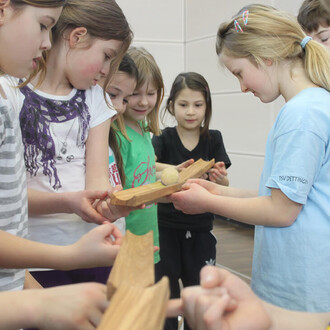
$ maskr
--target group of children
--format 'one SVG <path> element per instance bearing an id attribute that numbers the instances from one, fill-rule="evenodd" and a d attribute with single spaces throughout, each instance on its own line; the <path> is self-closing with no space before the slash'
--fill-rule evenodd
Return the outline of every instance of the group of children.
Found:
<path id="1" fill-rule="evenodd" d="M 0 65 L 3 75 L 0 79 L 1 142 L 0 273 L 0 291 L 21 290 L 24 284 L 26 288 L 65 286 L 56 293 L 53 289 L 34 290 L 36 299 L 51 297 L 58 306 L 54 314 L 41 304 L 36 304 L 37 317 L 15 318 L 4 308 L 0 316 L 9 327 L 45 327 L 46 320 L 57 318 L 66 325 L 74 321 L 68 313 L 82 317 L 86 323 L 96 327 L 107 305 L 104 285 L 95 283 L 71 285 L 75 283 L 92 282 L 105 283 L 126 229 L 139 236 L 153 230 L 154 245 L 159 247 L 154 256 L 156 281 L 165 275 L 170 279 L 171 298 L 180 298 L 180 279 L 184 286 L 199 285 L 199 271 L 206 264 L 215 264 L 216 240 L 212 234 L 213 214 L 218 214 L 244 222 L 256 225 L 256 235 L 252 287 L 261 298 L 284 308 L 313 312 L 329 312 L 327 274 L 329 270 L 321 251 L 328 251 L 329 222 L 327 208 L 329 201 L 327 190 L 329 167 L 329 55 L 324 48 L 310 39 L 290 16 L 267 6 L 253 5 L 245 7 L 230 21 L 221 25 L 217 37 L 217 52 L 221 61 L 239 79 L 243 93 L 251 91 L 264 102 L 271 102 L 282 94 L 287 103 L 280 112 L 268 139 L 264 169 L 258 197 L 253 193 L 228 187 L 227 169 L 231 166 L 220 131 L 209 129 L 212 112 L 211 92 L 204 77 L 195 72 L 180 73 L 174 81 L 164 111 L 173 116 L 178 125 L 159 130 L 159 114 L 164 95 L 164 86 L 161 71 L 152 55 L 144 48 L 130 47 L 133 36 L 123 12 L 114 0 L 8 0 L 1 2 L 0 36 L 1 40 Z M 109 202 L 115 190 L 132 188 L 155 182 L 159 171 L 170 166 L 181 168 L 200 158 L 207 160 L 215 159 L 215 165 L 207 174 L 207 180 L 189 180 L 183 191 L 172 195 L 169 199 L 136 208 L 114 206 Z M 22 298 L 18 306 L 24 315 L 31 297 L 28 290 L 21 294 L 8 292 L 0 294 L 0 303 Z M 177 329 L 177 317 L 166 320 L 165 329 Z M 75 306 L 76 298 L 70 295 L 81 296 L 82 302 Z M 68 294 L 66 305 L 61 296 L 65 290 Z M 261 48 L 257 41 L 267 33 Z M 80 306 L 87 299 L 89 311 Z M 330 21 L 322 20 L 319 24 L 326 26 Z"/>

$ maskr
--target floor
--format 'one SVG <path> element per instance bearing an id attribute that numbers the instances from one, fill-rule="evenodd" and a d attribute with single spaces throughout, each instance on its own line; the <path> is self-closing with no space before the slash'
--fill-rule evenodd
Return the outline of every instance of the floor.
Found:
<path id="1" fill-rule="evenodd" d="M 225 268 L 231 271 L 239 276 L 250 284 L 251 275 L 253 247 L 254 231 L 254 227 L 223 218 L 217 217 L 214 222 L 214 227 L 213 232 L 218 241 L 217 246 L 217 261 L 216 259 L 217 266 Z"/>

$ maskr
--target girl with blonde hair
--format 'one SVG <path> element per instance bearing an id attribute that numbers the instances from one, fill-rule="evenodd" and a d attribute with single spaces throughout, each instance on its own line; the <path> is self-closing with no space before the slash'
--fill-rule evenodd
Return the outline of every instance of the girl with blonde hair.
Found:
<path id="1" fill-rule="evenodd" d="M 329 206 L 330 140 L 330 61 L 329 54 L 325 48 L 305 34 L 293 16 L 270 7 L 259 5 L 252 5 L 244 8 L 230 20 L 222 24 L 218 30 L 216 50 L 221 62 L 238 78 L 242 92 L 251 92 L 264 103 L 272 102 L 282 94 L 286 102 L 279 113 L 268 137 L 266 148 L 264 169 L 260 180 L 259 193 L 228 187 L 220 186 L 204 180 L 192 180 L 187 183 L 184 191 L 172 195 L 174 206 L 187 213 L 199 213 L 208 211 L 246 223 L 256 225 L 252 278 L 252 288 L 263 300 L 284 308 L 301 311 L 318 312 L 328 312 L 330 308 L 330 296 L 327 289 L 330 285 L 330 266 L 329 262 L 330 240 Z"/>

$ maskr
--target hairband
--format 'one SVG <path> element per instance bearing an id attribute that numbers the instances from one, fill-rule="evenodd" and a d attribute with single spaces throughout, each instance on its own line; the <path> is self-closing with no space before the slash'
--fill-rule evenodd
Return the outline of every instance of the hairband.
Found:
<path id="1" fill-rule="evenodd" d="M 248 17 L 249 11 L 247 10 L 243 12 L 242 15 L 244 25 L 247 25 L 248 21 Z M 236 18 L 234 21 L 234 25 L 236 32 L 243 32 L 243 30 L 237 20 Z"/>
<path id="2" fill-rule="evenodd" d="M 306 44 L 313 38 L 309 36 L 305 36 L 307 37 L 304 37 L 300 44 L 303 50 L 304 49 L 305 49 Z"/>

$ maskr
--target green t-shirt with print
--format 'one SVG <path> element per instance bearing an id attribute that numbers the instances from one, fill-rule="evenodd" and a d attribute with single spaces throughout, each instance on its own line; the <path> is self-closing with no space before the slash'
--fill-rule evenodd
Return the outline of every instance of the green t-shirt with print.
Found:
<path id="1" fill-rule="evenodd" d="M 151 140 L 150 133 L 143 130 L 143 135 L 139 134 L 130 127 L 126 126 L 127 134 L 131 141 L 129 141 L 118 131 L 118 135 L 120 146 L 120 151 L 123 159 L 123 163 L 126 179 L 124 189 L 132 188 L 156 182 L 155 154 Z M 136 235 L 143 235 L 152 230 L 154 238 L 154 245 L 159 246 L 158 222 L 157 217 L 157 204 L 153 203 L 144 209 L 133 211 L 126 217 L 126 228 Z M 159 252 L 156 252 L 154 256 L 154 262 L 157 263 L 160 259 Z"/>

